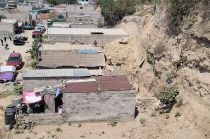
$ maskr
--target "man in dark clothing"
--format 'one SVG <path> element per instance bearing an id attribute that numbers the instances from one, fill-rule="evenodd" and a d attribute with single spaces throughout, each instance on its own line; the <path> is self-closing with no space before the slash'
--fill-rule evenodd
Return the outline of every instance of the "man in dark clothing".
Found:
<path id="1" fill-rule="evenodd" d="M 7 39 L 5 35 L 4 38 L 5 44 Z"/>
<path id="2" fill-rule="evenodd" d="M 1 39 L 1 43 L 3 47 L 3 39 Z"/>
<path id="3" fill-rule="evenodd" d="M 97 41 L 95 40 L 93 44 L 95 45 L 93 46 L 97 46 Z"/>

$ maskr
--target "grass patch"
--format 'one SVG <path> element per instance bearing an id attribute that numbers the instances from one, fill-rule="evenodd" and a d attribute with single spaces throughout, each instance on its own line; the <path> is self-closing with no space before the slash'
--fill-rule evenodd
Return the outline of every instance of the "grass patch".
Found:
<path id="1" fill-rule="evenodd" d="M 58 127 L 57 129 L 56 127 L 56 132 L 62 132 L 62 129 Z"/>
<path id="2" fill-rule="evenodd" d="M 144 118 L 140 118 L 140 121 L 141 125 L 145 126 L 146 120 Z"/>
<path id="3" fill-rule="evenodd" d="M 113 127 L 117 125 L 117 123 L 118 122 L 114 121 L 109 124 Z"/>

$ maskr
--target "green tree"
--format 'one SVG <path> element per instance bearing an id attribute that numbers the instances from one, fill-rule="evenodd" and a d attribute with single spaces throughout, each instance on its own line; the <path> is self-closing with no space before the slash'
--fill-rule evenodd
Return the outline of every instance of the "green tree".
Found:
<path id="1" fill-rule="evenodd" d="M 105 20 L 105 24 L 109 26 L 113 26 L 116 25 L 117 22 L 121 20 L 124 16 L 133 14 L 135 11 L 136 0 L 104 0 L 100 2 L 101 9 L 101 13 Z"/>
<path id="2" fill-rule="evenodd" d="M 35 60 L 38 60 L 39 53 L 39 49 L 41 46 L 40 42 L 41 42 L 40 38 L 35 38 L 32 45 L 32 49 L 29 50 L 30 55 L 31 53 L 31 58 Z"/>
<path id="3" fill-rule="evenodd" d="M 171 86 L 170 87 L 166 86 L 168 87 L 163 87 L 158 94 L 154 95 L 156 96 L 158 100 L 164 104 L 169 105 L 167 104 L 172 105 L 176 102 L 176 98 L 179 93 L 179 91 L 177 87 Z"/>
<path id="4" fill-rule="evenodd" d="M 14 86 L 13 90 L 16 95 L 18 95 L 22 94 L 23 88 L 21 87 L 23 86 L 17 83 L 15 83 Z"/>

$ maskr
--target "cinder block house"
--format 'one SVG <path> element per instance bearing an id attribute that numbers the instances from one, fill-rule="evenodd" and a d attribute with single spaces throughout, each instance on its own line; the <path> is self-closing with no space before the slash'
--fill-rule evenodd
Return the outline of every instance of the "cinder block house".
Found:
<path id="1" fill-rule="evenodd" d="M 135 109 L 136 103 L 135 98 L 137 92 L 129 82 L 125 76 L 100 76 L 93 78 L 96 80 L 82 81 L 75 81 L 63 84 L 63 86 L 61 90 L 61 94 L 56 97 L 56 95 L 52 93 L 48 93 L 44 95 L 44 101 L 47 106 L 44 113 L 31 113 L 27 115 L 19 116 L 18 119 L 20 121 L 28 120 L 32 120 L 39 124 L 48 124 L 66 122 L 72 122 L 105 121 L 122 121 L 133 120 L 135 116 Z M 62 114 L 56 112 L 62 107 Z"/>
<path id="2" fill-rule="evenodd" d="M 64 85 L 67 86 L 62 90 L 63 96 L 63 108 L 64 114 L 66 118 L 66 121 L 86 121 L 109 120 L 124 120 L 133 119 L 135 115 L 135 103 L 136 91 L 133 87 L 129 82 L 125 76 L 102 76 L 100 77 L 96 77 L 96 81 L 86 82 L 77 82 Z"/>

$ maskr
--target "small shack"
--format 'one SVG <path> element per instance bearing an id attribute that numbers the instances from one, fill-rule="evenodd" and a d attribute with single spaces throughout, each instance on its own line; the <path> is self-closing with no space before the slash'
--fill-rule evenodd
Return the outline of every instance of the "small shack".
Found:
<path id="1" fill-rule="evenodd" d="M 93 44 L 96 39 L 98 45 L 103 45 L 112 41 L 123 38 L 127 36 L 127 34 L 124 30 L 120 29 L 112 29 L 94 28 L 49 28 L 45 35 L 48 36 L 48 41 L 53 42 L 65 42 L 73 43 L 78 41 L 82 43 L 83 44 Z"/>
<path id="2" fill-rule="evenodd" d="M 129 82 L 125 76 L 103 76 L 99 77 L 96 77 L 96 81 L 86 82 L 77 82 L 66 84 L 64 89 L 62 90 L 63 96 L 63 103 L 64 101 L 63 110 L 67 121 L 82 121 L 115 120 L 124 120 L 133 119 L 135 115 L 135 104 L 136 91 L 133 87 Z"/>
<path id="3" fill-rule="evenodd" d="M 38 66 L 39 69 L 47 69 L 66 68 L 84 68 L 93 69 L 97 69 L 105 67 L 105 59 L 104 54 L 100 53 L 96 53 L 86 54 L 74 51 L 56 50 L 57 51 L 47 50 L 41 52 L 41 61 L 39 61 Z"/>

